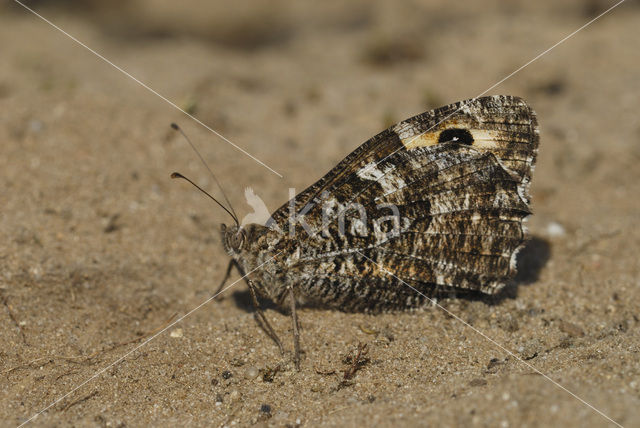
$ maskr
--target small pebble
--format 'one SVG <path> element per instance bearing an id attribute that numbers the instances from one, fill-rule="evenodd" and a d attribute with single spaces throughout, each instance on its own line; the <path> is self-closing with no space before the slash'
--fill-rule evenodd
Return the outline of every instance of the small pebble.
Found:
<path id="1" fill-rule="evenodd" d="M 546 228 L 546 235 L 552 238 L 565 236 L 566 232 L 565 228 L 560 224 L 552 221 L 552 222 L 548 223 L 547 227 Z"/>
<path id="2" fill-rule="evenodd" d="M 39 133 L 43 130 L 44 126 L 43 122 L 39 120 L 35 119 L 33 119 L 29 121 L 28 127 L 30 132 L 35 133 Z"/>
<path id="3" fill-rule="evenodd" d="M 271 413 L 271 406 L 268 404 L 262 404 L 260 408 L 260 412 L 265 413 Z"/>
<path id="4" fill-rule="evenodd" d="M 256 367 L 250 366 L 252 367 L 248 367 L 245 371 L 245 378 L 251 380 L 257 378 L 258 374 L 259 376 L 259 371 Z"/>
<path id="5" fill-rule="evenodd" d="M 179 338 L 183 337 L 183 331 L 181 328 L 177 328 L 177 329 L 172 330 L 170 334 L 170 337 L 175 338 Z"/>
<path id="6" fill-rule="evenodd" d="M 521 357 L 525 360 L 529 360 L 535 358 L 542 350 L 542 345 L 539 340 L 534 338 L 530 340 L 518 349 Z"/>

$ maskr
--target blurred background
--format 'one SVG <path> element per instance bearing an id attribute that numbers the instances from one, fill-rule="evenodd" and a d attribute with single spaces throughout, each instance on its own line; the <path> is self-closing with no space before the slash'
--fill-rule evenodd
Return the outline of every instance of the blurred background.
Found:
<path id="1" fill-rule="evenodd" d="M 25 2 L 85 43 L 288 178 L 296 188 L 309 183 L 298 180 L 290 165 L 319 161 L 318 171 L 325 171 L 349 151 L 380 130 L 408 116 L 458 100 L 475 97 L 613 4 L 604 0 L 553 2 L 472 2 L 405 1 L 392 4 L 382 1 L 304 3 L 289 1 L 220 2 L 198 1 L 180 3 L 158 0 L 127 1 L 39 1 Z M 554 157 L 564 175 L 598 161 L 600 148 L 586 149 L 576 128 L 588 136 L 602 128 L 594 116 L 608 122 L 635 108 L 635 59 L 629 37 L 620 26 L 636 19 L 637 2 L 628 1 L 619 12 L 549 53 L 489 92 L 524 96 L 540 112 L 545 137 L 564 141 Z M 1 92 L 4 98 L 31 90 L 54 101 L 41 107 L 65 109 L 66 114 L 86 113 L 83 123 L 91 124 L 91 111 L 99 123 L 84 128 L 110 127 L 112 132 L 145 132 L 150 147 L 156 145 L 164 123 L 181 119 L 184 126 L 196 125 L 135 83 L 92 55 L 14 2 L 6 2 L 5 9 L 6 60 Z M 234 175 L 225 167 L 241 168 L 246 178 L 234 192 L 238 193 L 264 172 L 257 164 L 199 127 L 187 131 L 197 140 L 208 139 L 203 150 L 216 151 L 223 176 Z M 117 125 L 95 106 L 88 110 L 81 107 L 83 93 L 91 97 L 139 111 L 137 116 L 112 112 L 107 116 L 122 116 L 129 123 Z M 31 116 L 36 102 L 18 107 Z M 600 108 L 615 99 L 618 108 Z M 635 138 L 637 131 L 628 125 L 629 135 Z M 75 129 L 89 138 L 90 130 Z M 267 189 L 281 181 L 266 181 Z M 159 119 L 149 124 L 149 114 Z"/>

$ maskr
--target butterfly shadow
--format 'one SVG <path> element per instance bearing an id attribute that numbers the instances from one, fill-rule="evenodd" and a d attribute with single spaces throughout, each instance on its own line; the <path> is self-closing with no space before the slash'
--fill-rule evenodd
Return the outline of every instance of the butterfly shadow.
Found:
<path id="1" fill-rule="evenodd" d="M 513 281 L 518 285 L 529 285 L 538 281 L 540 273 L 551 257 L 551 244 L 546 240 L 539 237 L 533 236 L 524 246 L 517 256 L 517 262 L 518 272 Z"/>
<path id="2" fill-rule="evenodd" d="M 236 307 L 249 313 L 256 311 L 250 292 L 247 288 L 243 290 L 236 290 L 229 296 L 233 301 Z M 283 314 L 288 314 L 288 312 L 270 300 L 266 298 L 262 297 L 258 294 L 257 298 L 261 309 L 264 310 L 270 309 L 271 310 L 275 310 Z"/>
<path id="3" fill-rule="evenodd" d="M 456 296 L 456 297 L 474 301 L 482 301 L 490 305 L 498 305 L 504 301 L 517 298 L 519 288 L 522 286 L 528 286 L 537 282 L 541 271 L 551 258 L 551 246 L 548 241 L 540 237 L 532 236 L 516 256 L 517 262 L 517 273 L 513 280 L 502 291 L 495 295 L 488 295 L 480 293 L 470 293 Z"/>

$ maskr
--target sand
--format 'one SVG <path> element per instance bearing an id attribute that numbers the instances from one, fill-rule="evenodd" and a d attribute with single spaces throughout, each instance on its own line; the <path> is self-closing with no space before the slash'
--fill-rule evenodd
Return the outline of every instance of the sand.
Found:
<path id="1" fill-rule="evenodd" d="M 273 170 L 268 169 L 219 138 L 152 93 L 12 1 L 1 7 L 0 116 L 0 169 L 2 173 L 0 245 L 0 426 L 17 426 L 43 410 L 30 426 L 451 426 L 613 426 L 640 427 L 640 260 L 640 138 L 637 36 L 640 8 L 628 1 L 489 92 L 523 96 L 537 110 L 541 129 L 540 153 L 532 188 L 534 214 L 528 224 L 533 239 L 521 256 L 519 281 L 495 298 L 443 299 L 438 302 L 456 318 L 435 307 L 415 312 L 368 315 L 317 309 L 300 309 L 303 355 L 300 373 L 291 364 L 291 325 L 288 315 L 268 305 L 265 313 L 283 339 L 288 353 L 284 357 L 254 321 L 250 296 L 242 281 L 203 307 L 221 280 L 228 259 L 221 246 L 218 224 L 231 222 L 225 213 L 187 184 L 168 177 L 176 169 L 211 190 L 215 184 L 185 141 L 168 127 L 178 121 L 223 183 L 240 216 L 252 211 L 243 198 L 248 186 L 273 210 L 289 199 L 289 188 L 304 189 L 365 140 L 396 121 L 440 105 L 476 96 L 613 4 L 606 1 L 535 2 L 358 2 L 317 5 L 281 1 L 231 5 L 140 0 L 129 2 L 30 2 L 48 19 L 220 133 Z M 368 348 L 350 379 L 344 380 L 359 342 Z M 153 336 L 185 314 L 189 315 L 160 334 Z"/>

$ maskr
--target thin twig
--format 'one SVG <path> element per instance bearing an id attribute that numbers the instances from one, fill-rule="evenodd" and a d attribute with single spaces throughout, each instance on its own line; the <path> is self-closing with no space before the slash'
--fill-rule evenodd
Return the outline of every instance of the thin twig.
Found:
<path id="1" fill-rule="evenodd" d="M 350 365 L 344 372 L 343 381 L 346 381 L 352 379 L 357 371 L 363 366 L 365 365 L 368 360 L 365 356 L 366 356 L 368 352 L 367 343 L 359 342 L 356 349 L 355 356 L 350 358 Z M 350 356 L 348 356 L 347 359 L 348 361 Z"/>
<path id="2" fill-rule="evenodd" d="M 80 371 L 78 370 L 73 370 L 66 372 L 59 375 L 55 378 L 55 382 L 63 377 L 74 374 L 76 374 Z"/>
<path id="3" fill-rule="evenodd" d="M 29 362 L 20 364 L 6 370 L 1 373 L 3 375 L 9 374 L 10 373 L 21 368 L 28 367 L 34 364 L 44 360 L 49 360 L 48 363 L 53 362 L 53 358 L 51 357 L 40 357 Z"/>
<path id="4" fill-rule="evenodd" d="M 83 397 L 69 403 L 59 410 L 63 412 L 66 411 L 73 406 L 81 403 L 90 399 L 99 393 L 98 392 L 97 390 Z"/>
<path id="5" fill-rule="evenodd" d="M 6 309 L 10 318 L 15 325 L 18 329 L 20 333 L 23 343 L 28 345 L 26 338 L 26 336 L 20 324 L 17 320 L 10 304 L 9 304 L 7 296 L 0 290 L 2 298 L 2 302 Z"/>

